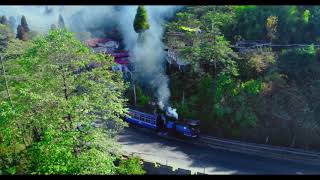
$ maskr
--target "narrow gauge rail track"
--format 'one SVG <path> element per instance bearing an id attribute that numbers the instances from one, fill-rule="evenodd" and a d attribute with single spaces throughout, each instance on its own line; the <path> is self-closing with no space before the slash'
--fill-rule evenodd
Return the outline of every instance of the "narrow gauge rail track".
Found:
<path id="1" fill-rule="evenodd" d="M 194 145 L 210 147 L 214 149 L 219 149 L 246 154 L 269 158 L 274 159 L 284 160 L 296 162 L 313 165 L 320 165 L 320 152 L 308 151 L 303 150 L 299 149 L 282 147 L 275 146 L 250 143 L 240 141 L 223 139 L 210 136 L 206 135 L 202 135 L 197 139 L 191 139 L 179 138 L 170 136 L 160 135 L 154 131 L 147 129 L 134 126 L 133 128 L 138 130 L 143 133 L 147 135 L 153 135 L 164 138 L 169 140 L 178 141 Z"/>

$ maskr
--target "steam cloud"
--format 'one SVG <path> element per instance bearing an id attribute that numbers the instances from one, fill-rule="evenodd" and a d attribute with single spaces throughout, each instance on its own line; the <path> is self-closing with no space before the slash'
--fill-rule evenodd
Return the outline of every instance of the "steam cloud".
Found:
<path id="1" fill-rule="evenodd" d="M 177 119 L 178 119 L 178 113 L 175 111 L 177 110 L 170 107 L 168 107 L 166 111 L 168 116 L 171 116 Z"/>
<path id="2" fill-rule="evenodd" d="M 145 32 L 145 41 L 142 45 L 137 43 L 138 34 L 134 30 L 133 23 L 137 8 L 137 6 L 51 6 L 0 6 L 0 15 L 11 16 L 16 19 L 15 30 L 22 15 L 25 15 L 30 28 L 39 32 L 46 33 L 50 28 L 52 24 L 57 24 L 59 13 L 63 16 L 67 28 L 76 33 L 77 37 L 82 40 L 92 37 L 102 37 L 107 30 L 116 26 L 120 31 L 124 40 L 125 47 L 130 53 L 130 61 L 134 63 L 136 75 L 140 82 L 150 87 L 156 92 L 156 96 L 160 107 L 163 108 L 168 105 L 168 101 L 170 96 L 170 91 L 168 87 L 169 80 L 164 71 L 165 55 L 163 49 L 163 44 L 161 40 L 164 30 L 162 25 L 166 19 L 172 17 L 177 10 L 182 7 L 176 6 L 146 6 L 150 25 L 150 29 Z"/>
<path id="3" fill-rule="evenodd" d="M 126 12 L 126 16 L 121 16 L 126 19 L 121 20 L 119 25 L 124 38 L 125 43 L 128 49 L 131 53 L 131 60 L 134 64 L 135 71 L 136 77 L 141 82 L 148 85 L 155 91 L 159 106 L 163 109 L 165 105 L 167 107 L 170 95 L 170 91 L 168 86 L 169 80 L 165 73 L 164 65 L 165 61 L 164 46 L 161 39 L 163 35 L 164 30 L 162 25 L 167 17 L 168 18 L 174 15 L 174 12 L 182 7 L 162 6 L 158 6 L 146 7 L 149 19 L 150 29 L 144 33 L 144 43 L 137 43 L 137 33 L 134 32 L 133 25 L 135 15 L 137 7 L 136 6 L 130 7 L 124 7 L 122 10 Z"/>

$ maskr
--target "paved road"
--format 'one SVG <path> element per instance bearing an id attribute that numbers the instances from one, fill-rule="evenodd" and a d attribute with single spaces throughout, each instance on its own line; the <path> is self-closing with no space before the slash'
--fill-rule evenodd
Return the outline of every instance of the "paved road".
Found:
<path id="1" fill-rule="evenodd" d="M 144 159 L 170 165 L 171 166 L 182 168 L 189 169 L 193 172 L 204 172 L 208 174 L 320 174 L 320 166 L 312 165 L 308 165 L 285 161 L 280 160 L 276 160 L 238 153 L 215 149 L 203 146 L 199 146 L 177 141 L 167 139 L 136 129 L 131 129 L 127 128 L 123 133 L 119 135 L 118 141 L 122 146 L 122 150 L 127 153 L 135 153 Z"/>

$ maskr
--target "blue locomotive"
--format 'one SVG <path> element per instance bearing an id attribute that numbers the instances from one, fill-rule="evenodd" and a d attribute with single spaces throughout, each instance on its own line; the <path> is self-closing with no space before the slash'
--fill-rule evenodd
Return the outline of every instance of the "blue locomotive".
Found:
<path id="1" fill-rule="evenodd" d="M 200 130 L 199 129 L 199 121 L 196 120 L 182 119 L 175 118 L 166 114 L 156 114 L 158 113 L 150 114 L 141 112 L 136 110 L 130 109 L 127 115 L 125 116 L 125 120 L 130 123 L 138 126 L 157 131 L 163 134 L 176 135 L 174 136 L 186 137 L 195 138 L 199 137 Z"/>

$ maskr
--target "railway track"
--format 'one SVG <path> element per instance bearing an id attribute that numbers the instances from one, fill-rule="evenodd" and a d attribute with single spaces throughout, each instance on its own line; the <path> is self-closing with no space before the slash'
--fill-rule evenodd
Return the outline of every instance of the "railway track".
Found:
<path id="1" fill-rule="evenodd" d="M 320 165 L 320 152 L 308 151 L 293 148 L 289 148 L 267 145 L 257 144 L 244 142 L 240 141 L 223 139 L 210 136 L 206 135 L 202 135 L 197 139 L 187 140 L 189 139 L 184 139 L 168 136 L 160 135 L 153 131 L 144 128 L 134 127 L 134 128 L 147 135 L 151 135 L 159 136 L 166 139 L 199 146 L 204 146 L 209 147 L 214 149 L 218 149 L 235 152 L 269 158 L 274 159 L 284 160 L 296 162 L 313 165 Z"/>
<path id="2" fill-rule="evenodd" d="M 249 143 L 238 141 L 222 139 L 209 136 L 201 136 L 200 141 L 205 144 L 211 147 L 216 148 L 243 153 L 248 154 L 252 154 L 264 157 L 287 160 L 292 161 L 309 164 L 320 165 L 320 152 L 308 151 L 298 149 L 281 147 L 268 145 L 263 145 L 259 144 Z"/>

